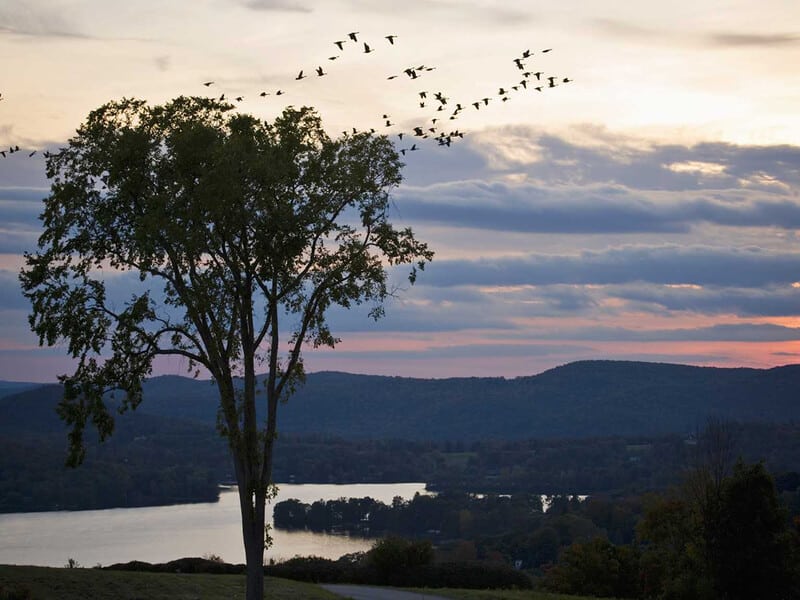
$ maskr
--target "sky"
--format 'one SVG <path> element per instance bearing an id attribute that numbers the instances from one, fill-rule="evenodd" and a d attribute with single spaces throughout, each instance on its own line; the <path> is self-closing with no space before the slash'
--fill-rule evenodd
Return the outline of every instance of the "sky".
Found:
<path id="1" fill-rule="evenodd" d="M 639 360 L 714 366 L 767 368 L 800 361 L 800 49 L 800 5 L 794 0 L 673 0 L 669 2 L 566 0 L 555 2 L 468 0 L 141 0 L 0 0 L 0 149 L 19 146 L 21 151 L 0 158 L 0 380 L 51 381 L 71 367 L 64 347 L 41 348 L 26 324 L 29 307 L 19 291 L 18 273 L 42 230 L 38 218 L 49 187 L 41 151 L 63 147 L 91 110 L 111 100 L 133 96 L 158 104 L 180 95 L 242 96 L 236 109 L 272 120 L 287 104 L 315 106 L 332 136 L 355 127 L 389 135 L 404 153 L 404 182 L 393 194 L 396 224 L 410 226 L 437 254 L 416 282 L 386 303 L 386 317 L 375 323 L 361 310 L 331 312 L 332 330 L 342 341 L 334 350 L 306 350 L 306 369 L 421 377 L 530 375 L 572 361 L 590 359 Z M 465 133 L 447 148 L 430 139 L 396 136 L 439 117 L 438 129 Z M 186 365 L 178 361 L 158 363 L 156 373 L 184 373 Z M 447 110 L 437 111 L 436 91 L 448 99 Z M 529 51 L 520 70 L 513 61 Z M 450 121 L 456 102 L 464 108 Z M 414 66 L 416 79 L 402 72 Z"/>

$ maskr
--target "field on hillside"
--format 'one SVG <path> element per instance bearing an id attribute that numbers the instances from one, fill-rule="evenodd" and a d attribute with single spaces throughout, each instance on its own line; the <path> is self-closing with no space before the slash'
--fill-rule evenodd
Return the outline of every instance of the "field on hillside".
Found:
<path id="1" fill-rule="evenodd" d="M 0 565 L 0 600 L 12 599 L 27 600 L 127 600 L 225 600 L 244 597 L 245 577 L 241 575 L 184 574 L 114 571 L 80 568 L 74 569 Z M 428 589 L 415 591 L 461 600 L 589 600 L 581 597 L 527 591 Z M 331 600 L 340 597 L 315 585 L 268 577 L 265 584 L 265 596 L 275 600 Z"/>

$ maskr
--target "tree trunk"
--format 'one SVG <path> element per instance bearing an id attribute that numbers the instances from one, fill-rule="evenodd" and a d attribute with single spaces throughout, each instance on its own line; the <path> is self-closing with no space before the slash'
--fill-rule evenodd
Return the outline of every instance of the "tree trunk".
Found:
<path id="1" fill-rule="evenodd" d="M 264 570 L 263 565 L 265 534 L 265 499 L 256 497 L 248 493 L 242 481 L 239 488 L 243 538 L 246 562 L 246 600 L 264 600 Z"/>

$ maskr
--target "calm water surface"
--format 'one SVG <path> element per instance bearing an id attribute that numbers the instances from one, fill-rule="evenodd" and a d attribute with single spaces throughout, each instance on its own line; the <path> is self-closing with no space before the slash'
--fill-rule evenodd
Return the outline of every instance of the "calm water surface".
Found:
<path id="1" fill-rule="evenodd" d="M 237 491 L 226 490 L 221 492 L 219 502 L 155 507 L 78 511 L 43 512 L 0 515 L 0 564 L 19 564 L 62 567 L 70 557 L 86 567 L 138 560 L 154 563 L 167 561 L 182 557 L 215 553 L 227 562 L 238 563 L 244 562 Z M 308 503 L 321 499 L 327 500 L 345 497 L 371 497 L 389 504 L 396 495 L 409 500 L 416 492 L 425 494 L 424 483 L 360 484 L 344 485 L 322 484 L 281 484 L 276 502 L 292 498 Z M 266 553 L 267 558 L 289 558 L 295 555 L 315 555 L 334 559 L 344 554 L 368 549 L 373 543 L 369 540 L 320 533 L 273 531 L 274 545 Z M 271 507 L 267 508 L 271 522 Z"/>

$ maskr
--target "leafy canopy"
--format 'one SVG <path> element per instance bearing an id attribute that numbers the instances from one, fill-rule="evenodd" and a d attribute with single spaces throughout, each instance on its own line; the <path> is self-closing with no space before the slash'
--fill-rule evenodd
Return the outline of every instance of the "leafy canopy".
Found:
<path id="1" fill-rule="evenodd" d="M 331 140 L 313 109 L 288 107 L 272 124 L 232 111 L 233 106 L 207 98 L 181 97 L 159 107 L 132 98 L 109 103 L 92 112 L 65 148 L 47 158 L 47 175 L 53 182 L 41 218 L 44 227 L 37 252 L 28 254 L 19 279 L 33 307 L 29 320 L 42 345 L 66 344 L 77 365 L 74 375 L 61 377 L 66 389 L 60 412 L 71 427 L 71 463 L 83 459 L 83 429 L 91 420 L 104 438 L 113 431 L 113 420 L 102 399 L 109 390 L 124 390 L 120 411 L 140 403 L 143 383 L 158 355 L 184 356 L 192 369 L 203 365 L 220 384 L 264 361 L 269 367 L 268 396 L 285 398 L 302 373 L 302 344 L 334 346 L 337 342 L 325 318 L 329 307 L 370 303 L 375 319 L 382 314 L 383 301 L 394 292 L 388 281 L 391 265 L 411 264 L 410 282 L 433 254 L 409 229 L 395 229 L 389 221 L 390 190 L 401 182 L 401 162 L 389 139 L 360 132 Z M 233 441 L 241 433 L 248 411 L 222 393 L 220 427 Z M 137 273 L 142 283 L 122 302 L 111 300 L 107 285 L 125 271 Z"/>

